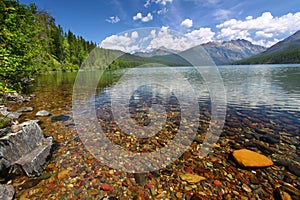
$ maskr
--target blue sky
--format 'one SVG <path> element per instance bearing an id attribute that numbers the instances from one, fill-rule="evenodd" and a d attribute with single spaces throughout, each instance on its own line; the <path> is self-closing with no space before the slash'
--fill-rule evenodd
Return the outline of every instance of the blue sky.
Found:
<path id="1" fill-rule="evenodd" d="M 72 0 L 21 0 L 18 2 L 26 4 L 34 3 L 42 10 L 48 11 L 64 29 L 66 31 L 70 30 L 76 34 L 84 37 L 84 38 L 101 44 L 104 40 L 112 43 L 120 40 L 113 40 L 109 41 L 113 35 L 132 29 L 147 27 L 158 27 L 164 29 L 169 29 L 177 31 L 187 36 L 198 44 L 213 41 L 224 41 L 234 39 L 246 39 L 256 44 L 269 46 L 288 36 L 300 28 L 300 0 L 225 0 L 90 0 L 86 1 Z"/>

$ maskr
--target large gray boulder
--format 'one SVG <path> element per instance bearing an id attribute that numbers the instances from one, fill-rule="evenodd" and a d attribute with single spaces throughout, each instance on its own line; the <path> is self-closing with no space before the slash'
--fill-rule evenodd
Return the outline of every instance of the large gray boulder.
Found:
<path id="1" fill-rule="evenodd" d="M 0 138 L 0 149 L 1 167 L 2 172 L 6 170 L 5 168 L 9 168 L 9 172 L 12 173 L 16 172 L 20 168 L 24 171 L 27 176 L 33 176 L 40 175 L 46 162 L 47 158 L 50 154 L 51 149 L 53 141 L 52 137 L 45 138 L 43 132 L 39 126 L 35 121 L 31 121 L 21 124 L 22 129 L 15 133 L 10 133 Z"/>

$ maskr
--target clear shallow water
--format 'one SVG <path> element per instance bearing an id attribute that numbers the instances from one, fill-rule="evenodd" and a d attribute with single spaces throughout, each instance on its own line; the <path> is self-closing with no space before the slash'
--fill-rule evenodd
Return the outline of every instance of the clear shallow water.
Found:
<path id="1" fill-rule="evenodd" d="M 227 90 L 228 103 L 240 107 L 244 107 L 257 108 L 263 106 L 271 108 L 274 110 L 279 110 L 300 111 L 300 66 L 296 67 L 290 65 L 286 66 L 274 65 L 268 66 L 264 65 L 260 66 L 225 66 L 220 68 L 221 73 Z"/>
<path id="2" fill-rule="evenodd" d="M 206 193 L 205 197 L 235 198 L 242 199 L 241 196 L 258 199 L 273 198 L 274 187 L 284 182 L 294 180 L 294 186 L 299 189 L 298 178 L 287 171 L 295 173 L 290 166 L 299 165 L 300 146 L 299 79 L 300 65 L 290 66 L 277 66 L 223 66 L 219 68 L 224 82 L 228 100 L 226 118 L 222 134 L 215 147 L 205 159 L 199 159 L 198 149 L 203 147 L 202 143 L 204 134 L 207 130 L 210 119 L 210 102 L 209 93 L 204 81 L 192 67 L 176 68 L 182 76 L 179 80 L 177 76 L 167 76 L 175 81 L 188 81 L 192 86 L 189 91 L 182 87 L 184 92 L 182 99 L 188 102 L 195 99 L 189 98 L 191 94 L 197 94 L 200 111 L 200 121 L 196 137 L 191 146 L 187 140 L 180 140 L 181 144 L 190 148 L 180 158 L 170 165 L 160 170 L 153 190 L 158 191 L 166 186 L 167 198 L 182 193 L 191 197 L 190 191 L 184 189 L 189 185 L 178 183 L 178 178 L 183 172 L 189 173 L 194 172 L 208 179 L 197 186 L 192 192 L 200 191 Z M 44 173 L 50 177 L 36 184 L 37 180 L 20 177 L 13 180 L 14 187 L 18 188 L 16 198 L 22 196 L 31 199 L 71 199 L 91 197 L 99 199 L 106 195 L 133 198 L 138 185 L 130 183 L 125 196 L 123 181 L 133 178 L 132 174 L 111 171 L 101 159 L 96 160 L 78 136 L 80 130 L 76 131 L 72 120 L 61 123 L 52 122 L 51 118 L 63 114 L 72 115 L 72 99 L 73 87 L 77 73 L 51 73 L 39 77 L 29 92 L 36 94 L 32 101 L 12 105 L 11 109 L 15 110 L 23 106 L 32 106 L 35 111 L 23 114 L 20 120 L 36 119 L 35 115 L 36 111 L 44 109 L 52 113 L 51 117 L 39 118 L 44 133 L 48 136 L 53 136 L 55 141 L 59 143 L 59 148 L 54 154 Z M 154 152 L 169 145 L 179 133 L 176 131 L 185 119 L 179 114 L 184 106 L 179 101 L 178 94 L 173 94 L 169 87 L 163 86 L 164 78 L 161 73 L 159 76 L 148 74 L 151 80 L 163 83 L 137 87 L 127 101 L 122 91 L 114 98 L 129 104 L 131 118 L 136 119 L 137 124 L 143 126 L 150 124 L 155 116 L 149 115 L 148 111 L 152 109 L 164 107 L 167 115 L 162 112 L 157 114 L 167 118 L 167 126 L 164 133 L 155 135 L 150 138 L 139 138 L 134 140 L 119 132 L 112 122 L 108 110 L 104 109 L 99 118 L 107 130 L 107 137 L 115 144 L 133 152 Z M 112 89 L 121 84 L 125 70 L 118 71 L 108 71 L 104 73 L 98 85 L 98 89 L 89 94 L 89 90 L 82 91 L 82 94 L 88 94 L 88 100 L 92 99 L 99 107 L 104 106 L 110 107 Z M 266 155 L 274 160 L 275 166 L 264 169 L 239 169 L 228 158 L 230 152 L 242 148 L 246 148 Z M 85 72 L 83 85 L 90 86 L 93 80 L 99 76 L 100 72 Z M 152 72 L 153 69 L 138 69 L 138 72 L 129 73 L 127 78 L 131 80 L 140 75 L 142 71 Z M 105 183 L 114 186 L 114 190 L 109 193 L 98 189 Z M 110 156 L 108 161 L 114 160 L 120 155 L 107 152 Z M 249 177 L 259 177 L 258 183 L 249 183 Z M 221 180 L 222 186 L 218 188 L 214 185 L 215 180 Z M 246 186 L 253 189 L 251 193 L 242 190 Z M 152 197 L 150 191 L 139 189 Z M 171 180 L 170 186 L 165 185 L 166 180 Z M 147 164 L 152 163 L 157 160 L 148 160 Z M 179 188 L 171 192 L 168 188 Z M 94 147 L 100 149 L 104 144 L 99 145 Z M 92 180 L 93 185 L 86 186 Z M 128 164 L 136 165 L 135 161 Z M 121 117 L 123 112 L 117 112 Z M 129 85 L 124 84 L 126 90 Z M 130 191 L 132 196 L 127 196 Z"/>
<path id="3" fill-rule="evenodd" d="M 232 106 L 249 108 L 253 108 L 267 107 L 275 111 L 281 110 L 290 111 L 300 111 L 300 65 L 255 65 L 251 66 L 222 66 L 218 67 L 220 73 L 224 84 L 227 96 L 227 103 Z M 186 93 L 190 92 L 196 94 L 201 100 L 209 97 L 208 89 L 205 82 L 197 70 L 192 67 L 181 67 L 179 68 L 165 68 L 157 69 L 153 68 L 149 69 L 145 68 L 139 69 L 133 72 L 129 72 L 126 78 L 134 80 L 137 77 L 141 76 L 140 71 L 147 71 L 146 73 L 154 83 L 158 82 L 163 84 L 162 78 L 165 76 L 160 73 L 162 70 L 167 77 L 168 69 L 170 74 L 175 73 L 179 74 L 181 77 L 174 76 L 173 79 L 165 78 L 165 85 L 169 81 L 178 79 L 178 83 L 183 79 L 193 86 L 194 91 L 185 91 Z M 109 76 L 116 78 L 122 76 L 123 71 L 109 73 Z M 109 84 L 113 84 L 111 81 L 107 82 L 104 77 L 104 83 L 105 81 Z M 185 87 L 179 84 L 174 87 Z M 109 89 L 112 87 L 108 87 L 104 89 Z M 102 90 L 103 86 L 98 89 Z M 138 83 L 142 83 L 141 79 Z"/>
<path id="4" fill-rule="evenodd" d="M 268 121 L 276 124 L 280 127 L 286 126 L 287 121 L 292 127 L 292 134 L 299 134 L 300 120 L 300 65 L 255 65 L 251 66 L 222 66 L 218 67 L 225 87 L 227 98 L 227 113 L 236 112 L 242 113 L 241 118 L 246 116 L 255 123 L 256 120 Z M 149 93 L 149 87 L 142 87 L 143 75 L 147 74 L 147 81 L 151 86 L 150 90 L 155 88 L 157 98 L 156 100 L 177 94 L 172 93 L 172 87 L 183 89 L 184 93 L 179 98 L 187 102 L 191 101 L 191 97 L 196 96 L 199 101 L 201 110 L 201 102 L 207 102 L 203 105 L 210 105 L 210 101 L 208 89 L 205 82 L 199 73 L 195 68 L 191 67 L 170 68 L 142 68 L 131 71 L 122 70 L 116 71 L 107 71 L 102 74 L 98 87 L 96 97 L 98 102 L 105 102 L 110 103 L 111 95 L 124 103 L 128 103 L 130 99 L 146 97 Z M 51 108 L 61 108 L 62 106 L 71 105 L 72 98 L 73 86 L 77 73 L 51 73 L 38 78 L 34 86 L 30 89 L 32 93 L 37 93 L 41 101 L 45 101 L 49 103 Z M 99 77 L 97 73 L 93 72 L 86 72 L 85 81 L 84 83 L 88 85 L 91 81 Z M 125 91 L 129 90 L 137 91 L 130 96 Z M 130 80 L 138 81 L 131 85 Z M 192 86 L 185 89 L 186 83 Z M 133 88 L 137 85 L 141 87 Z M 179 82 L 181 84 L 174 85 Z M 111 91 L 115 91 L 114 95 Z M 152 80 L 152 83 L 148 81 Z"/>

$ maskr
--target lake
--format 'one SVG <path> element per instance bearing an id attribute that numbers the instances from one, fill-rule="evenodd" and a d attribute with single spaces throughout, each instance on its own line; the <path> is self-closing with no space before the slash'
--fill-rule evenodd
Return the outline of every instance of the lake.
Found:
<path id="1" fill-rule="evenodd" d="M 52 116 L 73 115 L 73 120 L 55 122 L 50 118 L 40 118 L 42 128 L 47 136 L 53 136 L 60 146 L 54 153 L 45 173 L 50 173 L 50 178 L 41 181 L 29 196 L 33 198 L 47 198 L 102 197 L 106 195 L 118 196 L 124 199 L 133 197 L 140 192 L 146 195 L 161 198 L 178 198 L 191 195 L 200 190 L 203 198 L 233 197 L 270 198 L 276 184 L 288 182 L 289 186 L 283 184 L 292 195 L 297 194 L 297 190 L 292 190 L 299 186 L 300 140 L 300 65 L 255 65 L 251 66 L 218 66 L 221 80 L 208 80 L 206 76 L 202 77 L 200 71 L 205 69 L 190 67 L 174 67 L 140 68 L 127 70 L 82 72 L 78 79 L 76 72 L 54 72 L 40 76 L 32 86 L 28 89 L 28 93 L 36 94 L 32 101 L 14 105 L 13 110 L 23 106 L 34 106 L 34 112 L 23 115 L 20 120 L 34 119 L 35 111 L 46 109 L 51 112 Z M 230 153 L 235 150 L 245 148 L 267 155 L 276 164 L 272 167 L 260 169 L 241 169 L 230 160 Z M 221 113 L 218 99 L 208 91 L 215 87 L 208 84 L 215 84 L 225 91 L 226 103 L 225 112 Z M 204 182 L 194 185 L 183 181 L 182 173 L 197 174 L 204 178 Z M 143 179 L 135 177 L 131 172 L 144 172 L 148 170 L 153 172 L 149 174 L 150 185 L 143 186 Z M 102 189 L 103 184 L 113 185 L 113 189 Z M 56 176 L 61 173 L 69 174 L 60 176 L 62 180 L 56 180 Z M 225 114 L 214 118 L 214 104 L 218 115 Z M 25 178 L 19 178 L 14 181 L 20 184 Z M 224 124 L 213 120 L 224 119 Z M 214 133 L 218 128 L 222 130 L 219 134 Z"/>
<path id="2" fill-rule="evenodd" d="M 249 118 L 251 113 L 257 115 L 262 119 L 274 120 L 283 126 L 287 120 L 293 125 L 300 127 L 299 120 L 300 106 L 300 65 L 255 65 L 251 66 L 222 66 L 218 67 L 220 73 L 226 90 L 227 104 L 229 110 L 233 109 L 237 111 L 249 113 Z M 43 98 L 47 99 L 47 104 L 54 104 L 47 106 L 55 109 L 60 108 L 64 105 L 68 107 L 71 103 L 74 82 L 77 76 L 77 72 L 69 72 L 65 73 L 59 72 L 54 72 L 40 77 L 35 84 L 31 87 L 29 91 L 37 94 L 38 98 Z M 183 76 L 182 78 L 192 85 L 195 94 L 192 95 L 199 97 L 199 102 L 210 101 L 209 92 L 201 75 L 194 67 L 181 67 L 175 69 Z M 117 71 L 107 71 L 102 74 L 97 89 L 97 97 L 100 98 L 115 85 L 126 70 L 121 70 Z M 126 78 L 132 79 L 141 75 L 138 71 L 144 71 L 143 75 L 147 75 L 154 83 L 164 79 L 159 73 L 152 73 L 160 70 L 154 69 L 142 68 L 130 73 Z M 91 71 L 86 78 L 89 80 L 98 80 L 100 76 L 100 72 L 98 75 Z M 175 72 L 170 68 L 163 68 L 166 73 Z M 117 95 L 117 98 L 126 100 L 121 93 Z M 299 134 L 299 130 L 295 130 L 294 134 Z M 166 83 L 171 80 L 167 79 Z"/>

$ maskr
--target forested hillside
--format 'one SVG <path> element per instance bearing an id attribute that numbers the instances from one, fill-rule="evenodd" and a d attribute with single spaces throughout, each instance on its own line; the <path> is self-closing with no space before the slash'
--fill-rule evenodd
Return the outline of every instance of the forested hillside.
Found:
<path id="1" fill-rule="evenodd" d="M 54 70 L 77 70 L 90 51 L 96 47 L 95 43 L 84 40 L 81 36 L 74 35 L 71 31 L 65 32 L 60 26 L 55 23 L 55 19 L 48 13 L 40 10 L 33 4 L 28 6 L 19 4 L 18 1 L 12 0 L 0 1 L 0 93 L 14 91 L 12 90 L 20 91 L 24 85 L 35 75 L 42 72 Z"/>

